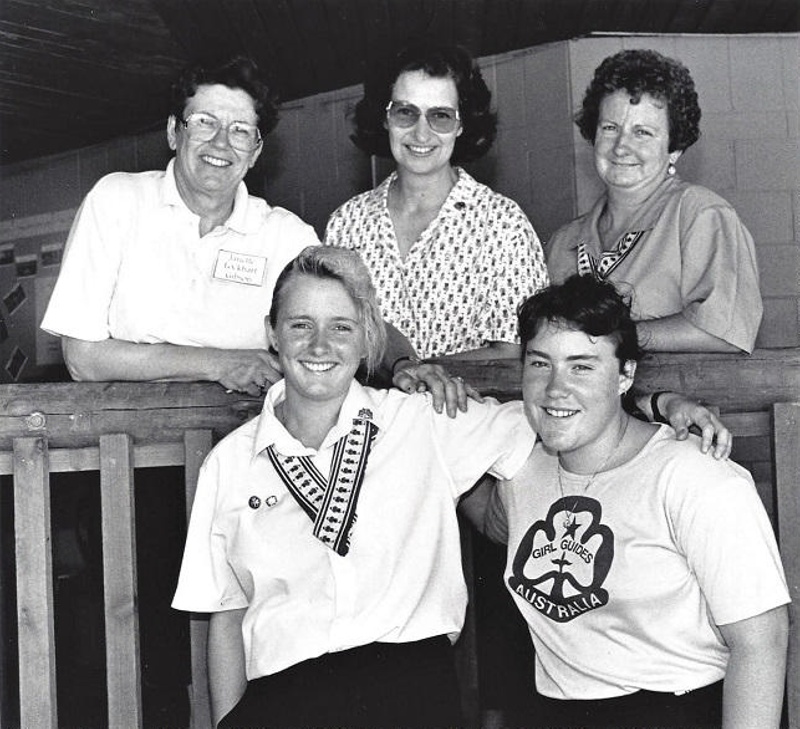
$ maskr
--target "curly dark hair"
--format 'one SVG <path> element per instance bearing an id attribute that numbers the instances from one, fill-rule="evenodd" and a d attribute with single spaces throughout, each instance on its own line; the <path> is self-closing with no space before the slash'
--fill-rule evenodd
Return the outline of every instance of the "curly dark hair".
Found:
<path id="1" fill-rule="evenodd" d="M 606 58 L 597 68 L 584 96 L 581 111 L 576 114 L 575 121 L 583 137 L 593 143 L 596 135 L 600 105 L 604 97 L 619 90 L 624 90 L 630 94 L 632 103 L 638 103 L 645 93 L 666 103 L 669 122 L 669 152 L 686 150 L 700 137 L 699 125 L 701 113 L 693 80 L 688 69 L 678 61 L 664 56 L 653 50 L 641 49 L 622 51 Z"/>
<path id="2" fill-rule="evenodd" d="M 457 137 L 452 156 L 453 164 L 472 161 L 484 155 L 495 141 L 497 123 L 496 115 L 490 111 L 491 94 L 476 63 L 464 47 L 424 40 L 404 48 L 395 58 L 387 70 L 377 69 L 373 77 L 366 80 L 364 96 L 356 106 L 355 115 L 356 130 L 351 136 L 352 141 L 365 152 L 387 158 L 392 158 L 385 122 L 386 115 L 385 108 L 390 100 L 394 83 L 403 72 L 420 70 L 434 78 L 449 77 L 454 81 L 458 94 L 462 133 Z"/>
<path id="3" fill-rule="evenodd" d="M 175 81 L 172 88 L 170 113 L 177 119 L 182 118 L 188 99 L 194 96 L 199 86 L 220 84 L 233 89 L 240 89 L 252 97 L 258 117 L 258 126 L 262 136 L 266 136 L 278 123 L 278 99 L 274 89 L 270 86 L 253 60 L 248 57 L 239 55 L 233 57 L 206 59 L 187 67 Z"/>
<path id="4" fill-rule="evenodd" d="M 563 323 L 569 327 L 595 337 L 608 336 L 617 341 L 615 353 L 620 363 L 620 372 L 627 360 L 639 361 L 644 353 L 639 343 L 636 324 L 631 315 L 630 304 L 612 283 L 589 274 L 583 275 L 575 274 L 566 279 L 562 284 L 548 286 L 525 300 L 518 308 L 518 330 L 522 347 L 523 360 L 527 343 L 535 337 L 542 325 L 550 322 Z"/>

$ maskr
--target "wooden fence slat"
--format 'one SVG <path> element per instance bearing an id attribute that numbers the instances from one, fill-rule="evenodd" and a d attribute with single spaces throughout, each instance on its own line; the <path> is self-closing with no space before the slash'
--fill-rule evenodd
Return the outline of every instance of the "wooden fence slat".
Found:
<path id="1" fill-rule="evenodd" d="M 736 438 L 740 438 L 765 435 L 770 434 L 770 412 L 735 413 L 728 413 L 720 414 L 717 410 L 717 415 L 721 418 L 722 422 L 726 425 Z"/>
<path id="2" fill-rule="evenodd" d="M 790 610 L 789 660 L 787 672 L 787 699 L 790 727 L 800 727 L 800 403 L 777 403 L 773 408 L 774 479 L 776 490 L 780 546 L 792 602 Z"/>
<path id="3" fill-rule="evenodd" d="M 137 600 L 133 460 L 132 440 L 126 433 L 100 436 L 101 509 L 107 677 L 109 729 L 133 729 L 142 726 L 141 681 Z"/>
<path id="4" fill-rule="evenodd" d="M 190 621 L 191 671 L 192 678 L 191 693 L 191 729 L 211 729 L 213 725 L 211 717 L 208 677 L 206 654 L 208 627 L 208 616 L 192 614 Z M 190 516 L 195 494 L 200 466 L 211 449 L 213 443 L 211 430 L 187 430 L 184 437 L 185 453 L 185 480 L 187 515 L 187 524 Z"/>
<path id="5" fill-rule="evenodd" d="M 463 629 L 455 647 L 455 657 L 461 692 L 462 709 L 467 729 L 480 729 L 480 718 L 479 672 L 476 601 L 475 589 L 474 546 L 475 541 L 471 526 L 459 516 L 459 521 L 462 557 L 462 565 L 468 590 L 468 601 Z"/>
<path id="6" fill-rule="evenodd" d="M 184 430 L 214 427 L 219 433 L 228 433 L 256 414 L 257 403 L 249 408 L 242 406 L 232 410 L 228 407 L 163 408 L 159 410 L 127 410 L 72 413 L 47 413 L 46 426 L 32 433 L 29 415 L 11 416 L 0 410 L 0 447 L 16 438 L 34 435 L 47 435 L 52 448 L 96 446 L 98 435 L 105 434 L 128 433 L 139 443 L 182 442 Z"/>
<path id="7" fill-rule="evenodd" d="M 49 448 L 49 469 L 51 473 L 99 471 L 100 467 L 99 447 L 92 447 L 88 446 L 80 448 Z M 134 467 L 155 467 L 183 465 L 185 460 L 183 443 L 155 443 L 157 444 L 135 445 L 134 450 Z M 0 475 L 5 475 L 13 473 L 13 455 L 0 452 Z"/>
<path id="8" fill-rule="evenodd" d="M 47 440 L 39 437 L 16 438 L 13 443 L 14 461 L 14 496 L 19 663 L 20 722 L 27 729 L 57 729 L 56 659 L 55 654 L 50 505 Z"/>

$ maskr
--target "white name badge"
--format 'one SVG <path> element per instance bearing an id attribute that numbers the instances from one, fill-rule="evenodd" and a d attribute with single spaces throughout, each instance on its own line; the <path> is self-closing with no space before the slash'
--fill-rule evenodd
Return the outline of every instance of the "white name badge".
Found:
<path id="1" fill-rule="evenodd" d="M 255 286 L 262 286 L 267 261 L 265 257 L 228 251 L 220 249 L 216 262 L 213 275 L 215 279 L 223 280 Z"/>

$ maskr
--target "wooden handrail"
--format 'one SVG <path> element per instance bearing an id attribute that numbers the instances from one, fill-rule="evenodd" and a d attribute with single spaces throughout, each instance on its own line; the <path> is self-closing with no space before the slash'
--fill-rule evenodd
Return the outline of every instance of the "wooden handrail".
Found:
<path id="1" fill-rule="evenodd" d="M 132 468 L 146 466 L 185 465 L 187 508 L 191 509 L 197 472 L 212 443 L 259 412 L 262 399 L 228 392 L 211 383 L 53 383 L 0 385 L 0 474 L 14 474 L 17 573 L 18 633 L 21 647 L 19 668 L 23 726 L 56 728 L 57 722 L 53 620 L 53 591 L 48 478 L 52 472 L 100 470 L 101 478 L 105 605 L 110 726 L 142 726 L 138 646 L 132 481 Z M 783 478 L 778 494 L 781 534 L 794 534 L 783 547 L 796 548 L 800 524 L 800 494 L 794 481 L 800 449 L 800 431 L 797 424 L 800 395 L 800 348 L 758 351 L 749 357 L 734 355 L 652 355 L 640 364 L 636 383 L 641 390 L 678 390 L 717 405 L 736 434 L 764 436 L 772 432 L 775 478 Z M 507 399 L 520 397 L 520 364 L 514 360 L 478 364 L 450 361 L 448 367 L 478 387 L 485 394 Z M 193 726 L 210 726 L 204 655 L 193 650 Z M 795 621 L 792 632 L 791 676 L 800 675 L 800 628 Z M 203 645 L 207 622 L 193 618 L 191 632 L 193 646 Z M 800 714 L 800 687 L 789 688 L 790 716 Z M 787 570 L 796 607 L 800 591 L 800 569 Z M 0 726 L 3 722 L 3 701 L 0 697 Z M 796 403 L 773 408 L 773 403 Z"/>
<path id="2" fill-rule="evenodd" d="M 800 348 L 756 350 L 752 355 L 713 353 L 690 354 L 686 353 L 655 353 L 646 355 L 637 368 L 635 388 L 639 391 L 651 392 L 659 390 L 668 390 L 685 393 L 718 407 L 722 413 L 765 411 L 775 402 L 792 402 L 800 399 Z M 520 397 L 521 365 L 515 360 L 501 360 L 484 363 L 450 360 L 442 363 L 486 394 L 504 399 Z"/>

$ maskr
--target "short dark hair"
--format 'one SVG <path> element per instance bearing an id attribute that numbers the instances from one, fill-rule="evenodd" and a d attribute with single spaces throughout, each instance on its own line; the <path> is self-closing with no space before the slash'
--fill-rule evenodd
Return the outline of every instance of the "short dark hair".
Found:
<path id="1" fill-rule="evenodd" d="M 251 58 L 239 55 L 233 57 L 206 59 L 185 68 L 172 87 L 170 112 L 177 120 L 182 118 L 188 99 L 192 97 L 201 85 L 223 85 L 233 89 L 240 89 L 250 95 L 254 102 L 255 111 L 258 116 L 258 126 L 262 136 L 266 136 L 276 126 L 278 119 L 278 102 L 277 95 L 264 77 L 256 64 Z"/>
<path id="2" fill-rule="evenodd" d="M 476 63 L 468 51 L 460 46 L 424 40 L 404 48 L 393 60 L 388 69 L 381 70 L 379 64 L 373 76 L 366 80 L 364 96 L 356 106 L 355 115 L 356 130 L 351 138 L 358 147 L 368 153 L 387 158 L 392 158 L 385 122 L 385 109 L 391 98 L 393 86 L 401 74 L 410 71 L 421 71 L 434 78 L 449 77 L 455 82 L 463 131 L 456 139 L 451 161 L 455 164 L 472 161 L 484 155 L 491 147 L 495 139 L 497 122 L 496 115 L 490 110 L 491 94 Z"/>
<path id="3" fill-rule="evenodd" d="M 639 344 L 636 325 L 631 316 L 630 304 L 610 282 L 595 278 L 592 274 L 582 275 L 574 274 L 561 284 L 548 286 L 525 300 L 518 309 L 518 330 L 522 346 L 523 359 L 527 344 L 536 336 L 542 325 L 549 322 L 560 323 L 591 336 L 608 336 L 617 341 L 615 353 L 620 362 L 620 371 L 627 360 L 639 361 L 644 354 Z"/>
<path id="4" fill-rule="evenodd" d="M 600 106 L 604 97 L 622 89 L 630 94 L 632 103 L 638 103 L 645 92 L 666 104 L 669 123 L 669 152 L 686 150 L 700 137 L 699 125 L 701 114 L 694 82 L 688 69 L 678 61 L 664 56 L 653 50 L 640 49 L 622 51 L 606 58 L 598 67 L 585 93 L 581 110 L 576 114 L 575 121 L 583 137 L 593 144 L 596 135 Z"/>

